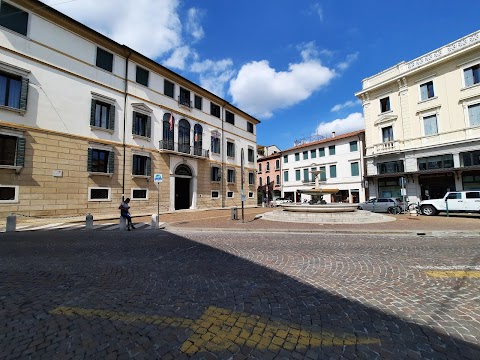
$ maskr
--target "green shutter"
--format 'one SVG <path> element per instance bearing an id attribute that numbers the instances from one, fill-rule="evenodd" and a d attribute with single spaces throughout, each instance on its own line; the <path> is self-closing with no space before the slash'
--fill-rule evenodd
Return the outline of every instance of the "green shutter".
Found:
<path id="1" fill-rule="evenodd" d="M 91 111 L 90 124 L 91 126 L 95 126 L 95 122 L 96 104 L 96 100 L 92 99 L 91 104 Z"/>
<path id="2" fill-rule="evenodd" d="M 136 121 L 136 116 L 137 112 L 134 111 L 132 117 L 132 134 L 137 134 Z"/>
<path id="3" fill-rule="evenodd" d="M 29 84 L 29 79 L 27 78 L 22 78 L 21 92 L 20 103 L 20 110 L 26 111 L 27 107 L 28 88 Z"/>
<path id="4" fill-rule="evenodd" d="M 88 152 L 87 167 L 87 171 L 90 172 L 92 171 L 92 163 L 93 153 L 93 149 L 89 147 Z"/>
<path id="5" fill-rule="evenodd" d="M 16 145 L 16 151 L 15 166 L 19 166 L 22 167 L 24 166 L 25 154 L 25 146 L 26 142 L 25 138 L 17 138 Z"/>
<path id="6" fill-rule="evenodd" d="M 146 130 L 146 135 L 149 139 L 151 136 L 151 116 L 149 116 L 147 117 Z"/>
<path id="7" fill-rule="evenodd" d="M 152 171 L 151 166 L 152 168 L 151 162 L 151 158 L 149 157 L 147 157 L 146 162 L 146 174 L 147 176 L 151 176 L 151 169 Z"/>
<path id="8" fill-rule="evenodd" d="M 114 105 L 110 105 L 109 114 L 109 122 L 108 129 L 113 130 L 115 129 L 115 107 Z"/>
<path id="9" fill-rule="evenodd" d="M 114 152 L 112 151 L 109 152 L 108 165 L 108 172 L 109 174 L 113 174 L 114 172 L 114 157 L 115 159 Z"/>

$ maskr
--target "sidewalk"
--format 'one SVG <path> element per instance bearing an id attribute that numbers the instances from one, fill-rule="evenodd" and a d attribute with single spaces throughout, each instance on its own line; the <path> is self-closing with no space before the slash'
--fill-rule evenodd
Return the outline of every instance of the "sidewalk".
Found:
<path id="1" fill-rule="evenodd" d="M 231 220 L 231 208 L 226 209 L 194 210 L 184 210 L 160 213 L 160 223 L 168 229 L 188 229 L 204 231 L 212 230 L 219 231 L 294 232 L 324 232 L 344 234 L 353 233 L 385 233 L 427 235 L 451 234 L 480 236 L 480 214 L 451 214 L 448 218 L 445 213 L 434 217 L 421 216 L 412 216 L 408 214 L 390 215 L 397 220 L 383 223 L 357 224 L 343 224 L 300 223 L 269 221 L 257 217 L 262 214 L 271 211 L 279 210 L 279 208 L 245 208 L 244 213 L 244 221 L 242 221 L 241 208 L 238 208 L 238 220 Z M 49 218 L 30 218 L 17 216 L 17 224 L 80 223 L 85 222 L 85 216 Z M 92 214 L 94 218 L 94 223 L 99 224 L 118 221 L 118 214 Z M 133 222 L 151 223 L 151 215 L 143 214 L 133 218 Z M 1 219 L 0 227 L 5 227 L 6 219 Z"/>

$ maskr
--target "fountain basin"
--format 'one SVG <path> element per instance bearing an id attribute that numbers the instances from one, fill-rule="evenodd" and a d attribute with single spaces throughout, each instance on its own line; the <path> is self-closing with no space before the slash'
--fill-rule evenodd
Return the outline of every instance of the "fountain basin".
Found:
<path id="1" fill-rule="evenodd" d="M 289 203 L 280 205 L 284 211 L 291 212 L 321 213 L 330 213 L 349 212 L 353 212 L 357 211 L 358 204 L 343 203 L 325 204 L 287 204 Z"/>

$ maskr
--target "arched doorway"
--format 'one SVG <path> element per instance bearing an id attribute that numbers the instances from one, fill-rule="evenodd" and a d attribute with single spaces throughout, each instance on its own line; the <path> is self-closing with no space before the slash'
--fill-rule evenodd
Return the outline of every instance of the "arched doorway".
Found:
<path id="1" fill-rule="evenodd" d="M 193 175 L 191 169 L 186 164 L 181 164 L 176 168 L 175 173 L 175 210 L 185 209 L 189 209 L 191 206 L 191 183 Z"/>

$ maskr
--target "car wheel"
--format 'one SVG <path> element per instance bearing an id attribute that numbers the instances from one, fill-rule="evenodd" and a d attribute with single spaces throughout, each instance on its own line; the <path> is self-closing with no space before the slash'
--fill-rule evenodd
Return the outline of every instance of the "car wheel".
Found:
<path id="1" fill-rule="evenodd" d="M 397 212 L 395 207 L 389 207 L 387 210 L 388 213 L 391 214 L 396 214 Z"/>
<path id="2" fill-rule="evenodd" d="M 358 211 L 359 210 L 363 210 L 362 206 L 357 206 Z"/>
<path id="3" fill-rule="evenodd" d="M 429 216 L 433 216 L 437 214 L 437 212 L 436 208 L 430 205 L 425 205 L 421 207 L 421 213 L 424 215 Z"/>

